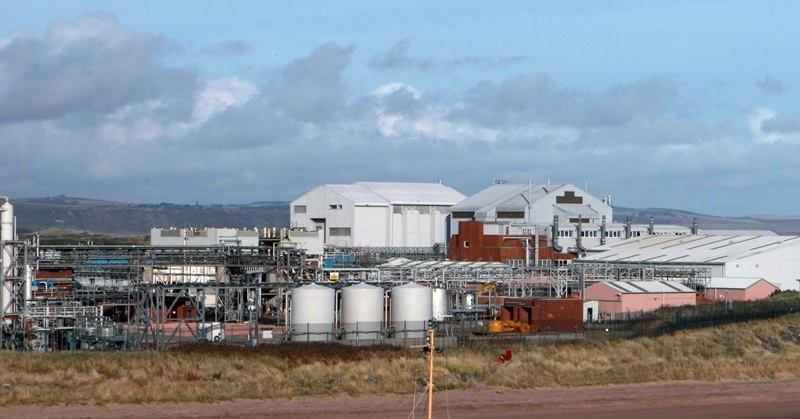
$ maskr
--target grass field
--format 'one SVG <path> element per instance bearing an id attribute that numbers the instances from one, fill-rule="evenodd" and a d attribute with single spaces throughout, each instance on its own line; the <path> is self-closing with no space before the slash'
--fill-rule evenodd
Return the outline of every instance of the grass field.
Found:
<path id="1" fill-rule="evenodd" d="M 386 346 L 356 347 L 333 344 L 298 344 L 264 345 L 255 348 L 194 344 L 163 352 L 114 352 L 40 353 L 0 352 L 0 405 L 76 403 L 136 403 L 193 401 L 208 402 L 237 399 L 287 398 L 305 395 L 410 393 L 421 390 L 420 377 L 427 375 L 426 359 L 418 349 L 405 349 Z M 502 365 L 497 358 L 507 348 L 479 347 L 447 349 L 436 358 L 437 389 L 469 388 L 479 382 L 489 385 L 516 388 L 617 384 L 672 380 L 770 379 L 788 376 L 800 376 L 800 314 L 777 319 L 727 325 L 715 328 L 679 332 L 669 336 L 612 341 L 597 341 L 513 346 L 514 359 Z"/>

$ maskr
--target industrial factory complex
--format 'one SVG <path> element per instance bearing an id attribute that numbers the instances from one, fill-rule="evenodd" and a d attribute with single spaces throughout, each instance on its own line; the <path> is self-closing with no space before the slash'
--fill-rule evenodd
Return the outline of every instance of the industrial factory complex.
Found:
<path id="1" fill-rule="evenodd" d="M 596 197 L 572 184 L 511 184 L 500 181 L 469 197 L 441 183 L 364 183 L 320 185 L 290 203 L 290 225 L 247 230 L 205 226 L 194 228 L 152 227 L 148 246 L 47 245 L 17 238 L 13 202 L 0 196 L 1 310 L 0 348 L 33 351 L 74 350 L 156 350 L 187 342 L 269 343 L 285 341 L 326 341 L 356 344 L 384 343 L 406 346 L 418 344 L 432 324 L 453 342 L 505 333 L 539 335 L 554 333 L 580 336 L 587 324 L 612 321 L 667 306 L 693 305 L 702 300 L 757 300 L 781 290 L 798 289 L 800 274 L 800 237 L 737 231 L 703 231 L 696 221 L 693 226 L 634 224 L 629 220 L 615 220 L 611 196 Z"/>

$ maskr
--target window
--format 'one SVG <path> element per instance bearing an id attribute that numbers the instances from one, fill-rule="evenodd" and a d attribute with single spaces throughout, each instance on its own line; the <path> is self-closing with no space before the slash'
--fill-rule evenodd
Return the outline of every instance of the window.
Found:
<path id="1" fill-rule="evenodd" d="M 347 227 L 331 227 L 329 231 L 331 237 L 332 236 L 350 236 L 351 234 L 351 228 Z"/>
<path id="2" fill-rule="evenodd" d="M 605 236 L 605 237 L 610 238 L 620 238 L 621 236 L 621 231 L 606 231 Z"/>
<path id="3" fill-rule="evenodd" d="M 294 213 L 297 214 L 305 214 L 307 211 L 307 206 L 305 205 L 298 205 L 294 206 Z"/>
<path id="4" fill-rule="evenodd" d="M 342 205 L 340 204 L 332 204 L 328 207 L 332 210 L 338 210 L 342 209 Z"/>
<path id="5" fill-rule="evenodd" d="M 464 241 L 464 246 L 462 247 L 466 248 L 469 248 L 469 241 Z"/>
<path id="6" fill-rule="evenodd" d="M 559 238 L 569 238 L 573 237 L 573 231 L 571 230 L 559 230 L 558 235 Z"/>
<path id="7" fill-rule="evenodd" d="M 596 238 L 597 236 L 597 232 L 596 230 L 588 231 L 584 230 L 582 231 L 581 232 L 581 237 L 584 238 Z"/>

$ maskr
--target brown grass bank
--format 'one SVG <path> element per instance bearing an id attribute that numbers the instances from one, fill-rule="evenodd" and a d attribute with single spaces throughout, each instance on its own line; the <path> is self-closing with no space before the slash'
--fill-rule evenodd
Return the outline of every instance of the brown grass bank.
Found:
<path id="1" fill-rule="evenodd" d="M 215 345 L 192 345 L 165 352 L 64 353 L 36 353 L 0 352 L 0 405 L 75 403 L 135 403 L 196 401 L 205 402 L 239 399 L 288 398 L 307 395 L 360 394 L 404 394 L 422 390 L 418 378 L 425 375 L 426 360 L 417 349 L 401 349 L 385 346 L 359 348 L 333 344 L 284 344 L 252 348 Z M 512 362 L 498 364 L 497 357 L 506 348 L 488 347 L 448 349 L 436 360 L 438 389 L 468 388 L 478 383 L 515 388 L 603 385 L 675 380 L 767 379 L 800 375 L 800 314 L 776 319 L 681 332 L 668 336 L 618 341 L 598 341 L 515 346 Z"/>

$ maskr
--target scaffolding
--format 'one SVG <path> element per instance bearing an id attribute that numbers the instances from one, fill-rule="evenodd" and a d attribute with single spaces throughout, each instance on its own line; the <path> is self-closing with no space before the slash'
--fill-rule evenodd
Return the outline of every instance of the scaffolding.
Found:
<path id="1" fill-rule="evenodd" d="M 268 307 L 281 305 L 272 301 L 283 295 L 284 288 L 312 280 L 318 275 L 318 269 L 306 264 L 304 250 L 285 248 L 276 243 L 255 247 L 225 246 L 44 246 L 16 241 L 5 241 L 0 245 L 10 256 L 10 266 L 3 267 L 0 283 L 9 290 L 0 321 L 0 349 L 43 351 L 62 350 L 126 350 L 163 349 L 176 341 L 203 340 L 207 323 L 249 323 L 248 341 L 254 337 L 258 318 L 269 311 Z"/>

